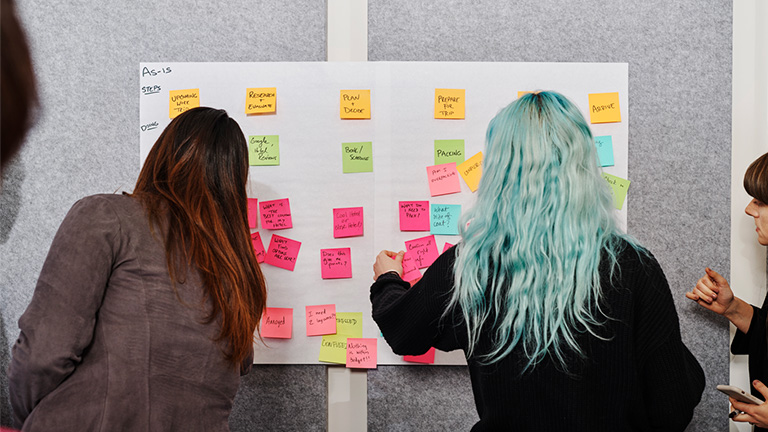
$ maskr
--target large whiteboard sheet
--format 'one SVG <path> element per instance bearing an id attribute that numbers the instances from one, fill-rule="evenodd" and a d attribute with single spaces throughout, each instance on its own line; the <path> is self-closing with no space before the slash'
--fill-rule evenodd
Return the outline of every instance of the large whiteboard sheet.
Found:
<path id="1" fill-rule="evenodd" d="M 363 312 L 363 337 L 378 338 L 378 364 L 406 364 L 391 352 L 371 317 L 368 292 L 372 277 L 372 260 L 380 249 L 404 250 L 404 242 L 430 233 L 398 231 L 398 201 L 428 201 L 432 204 L 461 204 L 463 211 L 472 205 L 474 195 L 462 181 L 461 193 L 430 198 L 425 168 L 434 164 L 434 139 L 464 139 L 467 159 L 483 149 L 486 125 L 499 110 L 517 98 L 517 91 L 556 90 L 571 99 L 589 120 L 588 97 L 590 93 L 619 92 L 622 122 L 591 125 L 595 136 L 612 135 L 615 165 L 603 171 L 627 179 L 628 170 L 628 66 L 624 63 L 475 63 L 463 62 L 259 63 L 141 63 L 140 68 L 140 153 L 141 163 L 169 121 L 169 90 L 199 89 L 201 105 L 225 109 L 239 123 L 245 135 L 279 135 L 281 165 L 250 167 L 249 196 L 264 201 L 289 197 L 293 223 L 292 229 L 272 231 L 258 228 L 266 248 L 273 233 L 302 242 L 294 272 L 262 264 L 268 283 L 268 307 L 293 308 L 293 337 L 289 339 L 266 339 L 267 347 L 257 344 L 255 363 L 318 364 L 321 337 L 306 337 L 305 305 L 335 304 L 337 312 Z M 434 92 L 436 88 L 466 89 L 466 118 L 462 120 L 434 120 Z M 320 249 L 350 247 L 353 278 L 322 280 L 320 272 Z M 341 120 L 339 113 L 339 90 L 371 89 L 371 120 Z M 361 237 L 333 239 L 333 208 L 364 207 L 365 234 Z M 373 142 L 373 173 L 342 173 L 342 143 Z M 273 115 L 246 116 L 245 111 L 246 88 L 277 87 L 277 113 Z M 435 364 L 464 364 L 463 352 L 436 353 Z M 440 250 L 445 242 L 456 243 L 459 237 L 437 235 Z M 626 200 L 618 220 L 626 227 Z"/>

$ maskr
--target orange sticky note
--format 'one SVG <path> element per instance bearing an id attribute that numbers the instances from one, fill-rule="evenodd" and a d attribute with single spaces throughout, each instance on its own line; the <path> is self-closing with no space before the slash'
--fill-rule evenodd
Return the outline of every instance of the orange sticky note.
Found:
<path id="1" fill-rule="evenodd" d="M 532 93 L 534 92 L 530 91 L 518 91 L 517 94 L 518 99 L 525 95 L 525 94 Z"/>
<path id="2" fill-rule="evenodd" d="M 267 338 L 273 338 L 290 339 L 292 336 L 293 308 L 273 308 L 267 307 L 263 315 L 260 330 L 261 336 Z"/>
<path id="3" fill-rule="evenodd" d="M 465 119 L 465 89 L 435 89 L 435 96 L 434 119 Z"/>
<path id="4" fill-rule="evenodd" d="M 173 90 L 169 91 L 169 115 L 171 119 L 188 110 L 200 106 L 199 93 L 199 89 L 187 89 L 185 90 Z"/>
<path id="5" fill-rule="evenodd" d="M 478 152 L 478 153 L 457 166 L 456 169 L 464 180 L 473 193 L 477 190 L 482 173 L 482 164 L 483 156 L 482 152 Z"/>
<path id="6" fill-rule="evenodd" d="M 340 90 L 340 119 L 371 119 L 370 90 Z"/>
<path id="7" fill-rule="evenodd" d="M 613 93 L 604 93 L 590 94 L 588 95 L 590 116 L 591 123 L 606 123 L 621 122 L 621 116 L 619 102 L 619 95 L 618 91 Z"/>
<path id="8" fill-rule="evenodd" d="M 276 88 L 272 87 L 273 88 L 247 88 L 246 96 L 245 113 L 248 114 L 267 114 L 276 112 Z"/>

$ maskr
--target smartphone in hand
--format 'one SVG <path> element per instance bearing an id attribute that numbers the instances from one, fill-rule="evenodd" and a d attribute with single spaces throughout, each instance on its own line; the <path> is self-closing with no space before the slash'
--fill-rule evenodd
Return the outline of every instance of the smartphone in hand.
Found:
<path id="1" fill-rule="evenodd" d="M 729 385 L 718 385 L 717 388 L 718 390 L 735 399 L 741 402 L 751 404 L 760 405 L 764 403 L 764 401 L 741 389 L 737 387 Z"/>

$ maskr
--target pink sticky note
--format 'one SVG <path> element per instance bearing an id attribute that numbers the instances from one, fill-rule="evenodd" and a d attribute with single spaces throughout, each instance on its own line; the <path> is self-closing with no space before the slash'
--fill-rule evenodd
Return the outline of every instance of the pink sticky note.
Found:
<path id="1" fill-rule="evenodd" d="M 342 238 L 346 237 L 363 236 L 364 230 L 363 207 L 355 207 L 353 208 L 339 208 L 333 209 L 334 238 Z"/>
<path id="2" fill-rule="evenodd" d="M 257 228 L 257 224 L 259 211 L 258 204 L 258 199 L 247 198 L 247 211 L 249 228 Z"/>
<path id="3" fill-rule="evenodd" d="M 426 167 L 429 186 L 431 196 L 436 196 L 457 193 L 461 190 L 459 178 L 460 177 L 456 169 L 456 163 L 454 162 L 444 164 Z"/>
<path id="4" fill-rule="evenodd" d="M 262 228 L 273 230 L 292 228 L 291 210 L 290 209 L 289 199 L 283 199 L 268 201 L 263 201 L 259 203 L 261 218 Z"/>
<path id="5" fill-rule="evenodd" d="M 272 338 L 290 339 L 292 336 L 293 310 L 292 308 L 273 308 L 267 307 L 263 315 L 260 330 L 261 337 Z"/>
<path id="6" fill-rule="evenodd" d="M 400 231 L 430 231 L 429 201 L 399 201 L 399 211 Z"/>
<path id="7" fill-rule="evenodd" d="M 446 242 L 443 249 L 441 253 L 443 253 L 455 245 Z"/>
<path id="8" fill-rule="evenodd" d="M 418 269 L 428 267 L 436 260 L 439 255 L 437 249 L 434 235 L 424 237 L 405 242 L 407 253 L 412 255 Z"/>
<path id="9" fill-rule="evenodd" d="M 334 304 L 324 305 L 306 306 L 306 322 L 307 336 L 313 336 L 335 334 L 336 332 L 336 308 Z"/>
<path id="10" fill-rule="evenodd" d="M 422 275 L 414 259 L 413 258 L 413 254 L 406 252 L 403 259 L 403 274 L 402 279 L 408 282 L 412 282 L 422 277 Z"/>
<path id="11" fill-rule="evenodd" d="M 278 235 L 273 234 L 271 238 L 269 246 L 266 252 L 265 263 L 271 265 L 293 271 L 295 266 L 301 243 Z"/>
<path id="12" fill-rule="evenodd" d="M 320 253 L 321 257 L 321 275 L 323 279 L 352 278 L 351 257 L 351 248 L 337 248 L 335 249 L 321 249 Z"/>
<path id="13" fill-rule="evenodd" d="M 263 243 L 260 236 L 260 232 L 255 232 L 251 234 L 251 240 L 252 244 L 257 260 L 257 262 L 262 263 L 265 261 L 266 252 L 263 246 Z"/>
<path id="14" fill-rule="evenodd" d="M 429 364 L 433 364 L 435 357 L 435 347 L 431 347 L 425 354 L 419 355 L 407 355 L 403 356 L 403 360 L 407 362 L 411 362 Z"/>
<path id="15" fill-rule="evenodd" d="M 375 369 L 377 366 L 377 339 L 373 338 L 348 338 L 347 343 L 346 368 L 360 368 Z"/>

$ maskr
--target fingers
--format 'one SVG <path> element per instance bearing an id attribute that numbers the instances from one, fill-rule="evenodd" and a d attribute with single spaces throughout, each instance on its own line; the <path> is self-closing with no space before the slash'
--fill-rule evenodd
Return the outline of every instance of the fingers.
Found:
<path id="1" fill-rule="evenodd" d="M 700 279 L 692 291 L 692 295 L 693 294 L 699 297 L 703 300 L 708 303 L 712 303 L 716 299 L 718 294 L 718 290 L 709 278 L 710 277 L 705 276 Z"/>
<path id="2" fill-rule="evenodd" d="M 708 267 L 705 270 L 708 276 L 716 283 L 720 285 L 727 284 L 727 280 L 717 272 Z"/>
<path id="3" fill-rule="evenodd" d="M 402 265 L 402 260 L 403 262 L 405 252 L 404 251 L 400 251 L 393 257 L 395 260 L 395 262 L 401 265 Z"/>
<path id="4" fill-rule="evenodd" d="M 765 386 L 762 382 L 758 380 L 753 380 L 752 384 L 755 388 L 755 389 L 759 391 L 763 397 L 763 400 L 768 400 L 768 387 Z"/>

